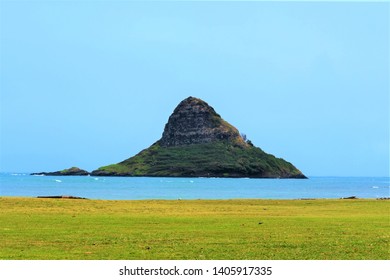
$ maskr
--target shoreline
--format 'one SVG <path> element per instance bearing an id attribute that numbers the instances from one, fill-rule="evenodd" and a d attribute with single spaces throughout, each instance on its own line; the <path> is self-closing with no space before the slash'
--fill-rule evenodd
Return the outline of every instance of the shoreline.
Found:
<path id="1" fill-rule="evenodd" d="M 390 197 L 366 198 L 355 197 L 327 198 L 276 198 L 231 198 L 209 199 L 204 199 L 200 198 L 196 199 L 163 199 L 159 198 L 137 199 L 107 199 L 91 198 L 83 197 L 68 195 L 51 195 L 49 196 L 35 196 L 31 197 L 25 196 L 0 196 L 0 199 L 37 199 L 60 200 L 78 200 L 101 201 L 118 201 L 122 202 L 129 201 L 129 202 L 134 201 L 144 202 L 151 201 L 159 201 L 163 202 L 174 201 L 186 201 L 190 202 L 199 201 L 339 201 L 337 200 L 343 201 L 347 200 L 348 201 L 352 200 L 357 201 L 383 201 L 390 200 Z"/>

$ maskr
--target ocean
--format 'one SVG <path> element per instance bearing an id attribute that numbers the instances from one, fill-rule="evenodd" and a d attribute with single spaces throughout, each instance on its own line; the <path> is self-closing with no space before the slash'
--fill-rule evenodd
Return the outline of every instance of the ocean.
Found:
<path id="1" fill-rule="evenodd" d="M 240 198 L 249 199 L 299 199 L 322 198 L 338 198 L 355 196 L 359 198 L 388 198 L 390 194 L 390 177 L 311 177 L 307 179 L 268 179 L 228 178 L 169 178 L 147 177 L 104 177 L 82 176 L 32 176 L 27 173 L 0 173 L 0 196 L 36 197 L 41 196 L 56 196 L 65 195 L 82 197 L 91 199 L 114 200 L 176 199 L 236 199 Z"/>

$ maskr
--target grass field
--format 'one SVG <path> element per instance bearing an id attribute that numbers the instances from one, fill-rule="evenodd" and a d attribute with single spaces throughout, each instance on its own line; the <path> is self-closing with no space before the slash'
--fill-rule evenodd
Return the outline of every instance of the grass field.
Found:
<path id="1" fill-rule="evenodd" d="M 0 198 L 0 259 L 182 259 L 323 259 L 389 259 L 390 201 L 372 200 L 212 200 L 172 201 L 114 201 L 24 198 Z"/>

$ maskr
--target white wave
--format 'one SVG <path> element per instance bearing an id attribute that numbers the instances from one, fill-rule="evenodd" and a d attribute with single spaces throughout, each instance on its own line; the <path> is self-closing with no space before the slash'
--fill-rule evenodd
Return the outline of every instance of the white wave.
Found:
<path id="1" fill-rule="evenodd" d="M 378 189 L 380 187 L 376 186 L 372 186 L 373 189 Z"/>
<path id="2" fill-rule="evenodd" d="M 59 180 L 54 180 L 57 182 L 61 183 L 63 181 Z"/>
<path id="3" fill-rule="evenodd" d="M 194 183 L 194 181 L 192 180 L 188 181 L 191 183 Z"/>
<path id="4" fill-rule="evenodd" d="M 94 178 L 95 181 L 96 179 L 96 181 L 100 179 L 98 178 Z"/>

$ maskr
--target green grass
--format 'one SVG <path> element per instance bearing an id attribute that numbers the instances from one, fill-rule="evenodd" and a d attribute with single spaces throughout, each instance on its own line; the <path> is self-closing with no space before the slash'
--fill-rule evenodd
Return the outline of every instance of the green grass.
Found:
<path id="1" fill-rule="evenodd" d="M 303 259 L 389 259 L 389 201 L 371 200 L 207 200 L 179 201 L 111 201 L 21 198 L 0 198 L 0 259 Z"/>

